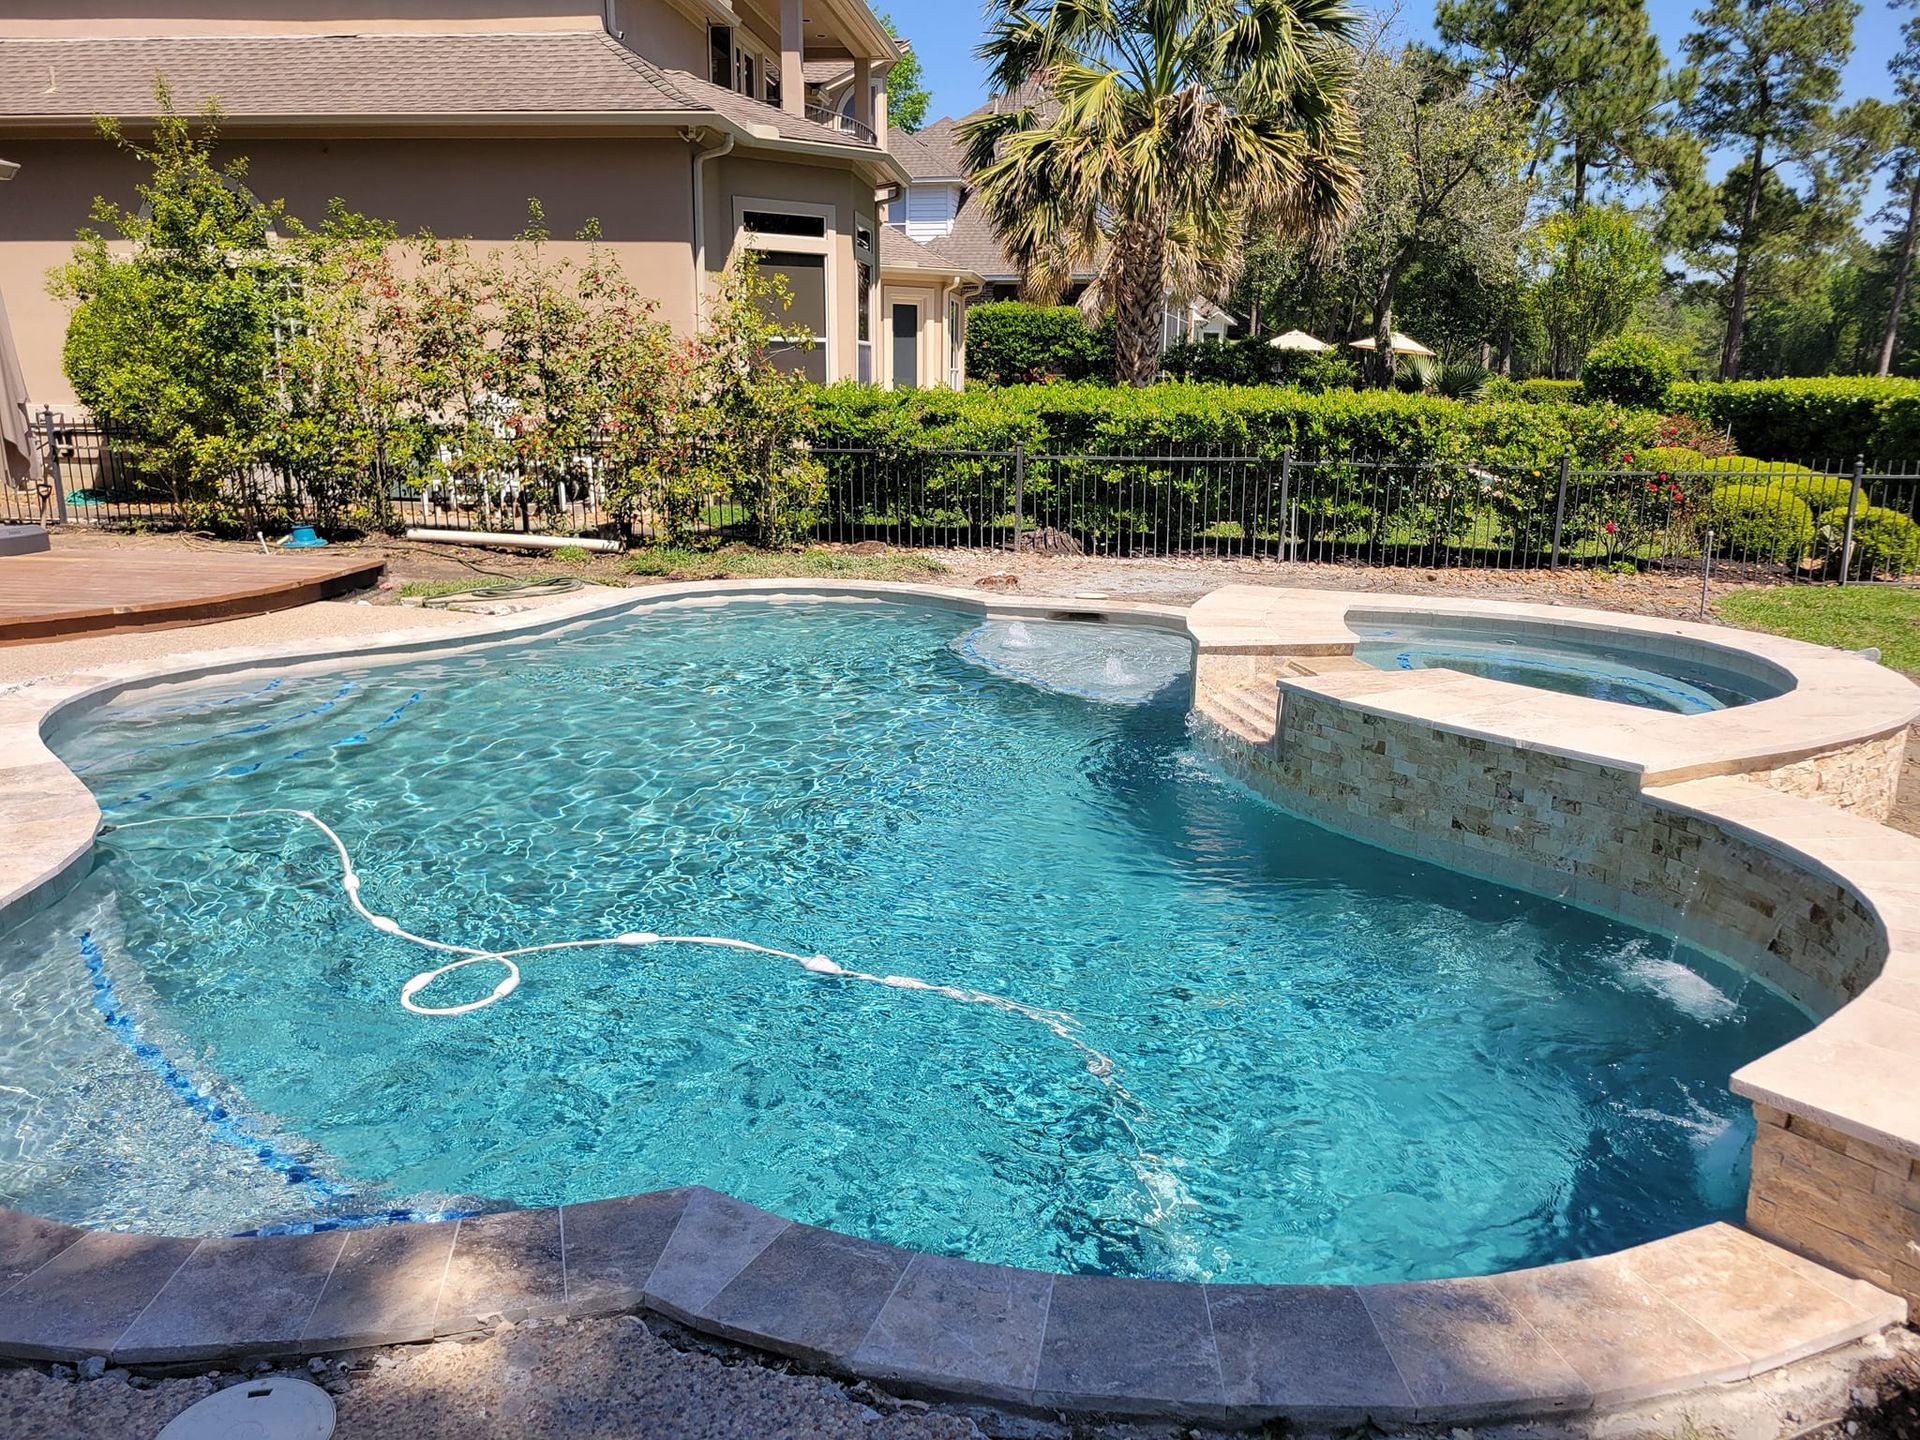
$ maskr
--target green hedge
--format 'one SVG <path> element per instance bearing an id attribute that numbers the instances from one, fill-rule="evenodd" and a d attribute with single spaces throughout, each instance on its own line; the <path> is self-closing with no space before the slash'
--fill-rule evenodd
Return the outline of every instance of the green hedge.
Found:
<path id="1" fill-rule="evenodd" d="M 1578 403 L 1583 399 L 1581 382 L 1577 380 L 1561 380 L 1542 378 L 1534 378 L 1519 382 L 1513 389 L 1521 400 L 1536 403 Z"/>
<path id="2" fill-rule="evenodd" d="M 1600 466 L 1651 442 L 1659 417 L 1609 406 L 1550 405 L 1508 402 L 1465 405 L 1441 398 L 1378 390 L 1307 393 L 1292 388 L 1166 383 L 1143 389 L 1065 383 L 947 390 L 882 390 L 845 383 L 815 393 L 813 426 L 817 445 L 890 449 L 1006 449 L 1017 443 L 1063 456 L 1197 450 L 1274 457 L 1291 448 L 1298 455 L 1376 456 L 1405 461 L 1458 461 L 1504 468 L 1553 468 L 1569 450 L 1578 466 Z"/>
<path id="3" fill-rule="evenodd" d="M 1767 460 L 1830 461 L 1838 465 L 1850 464 L 1855 455 L 1866 455 L 1870 464 L 1904 463 L 1920 458 L 1920 380 L 1837 377 L 1829 378 L 1677 384 L 1668 403 L 1676 411 L 1732 433 L 1742 452 Z"/>
<path id="4" fill-rule="evenodd" d="M 1282 454 L 1294 454 L 1290 496 L 1298 505 L 1301 531 L 1320 539 L 1369 546 L 1459 545 L 1534 548 L 1549 542 L 1558 464 L 1566 453 L 1581 467 L 1607 467 L 1651 440 L 1658 416 L 1611 407 L 1496 403 L 1474 405 L 1388 391 L 1306 393 L 1295 389 L 1166 383 L 1143 389 L 1066 384 L 891 392 L 846 384 L 814 394 L 813 440 L 831 475 L 829 507 L 845 527 L 980 534 L 1011 526 L 1014 469 L 1003 452 L 1025 446 L 1026 524 L 1060 524 L 1105 547 L 1121 549 L 1146 540 L 1178 546 L 1197 538 L 1271 539 L 1281 521 L 1257 507 L 1271 503 Z"/>
<path id="5" fill-rule="evenodd" d="M 976 304 L 968 310 L 966 360 L 967 378 L 997 386 L 1056 379 L 1075 381 L 1099 377 L 1111 371 L 1113 333 L 1110 319 L 1098 329 L 1088 328 L 1076 306 L 1038 306 L 1019 301 Z"/>

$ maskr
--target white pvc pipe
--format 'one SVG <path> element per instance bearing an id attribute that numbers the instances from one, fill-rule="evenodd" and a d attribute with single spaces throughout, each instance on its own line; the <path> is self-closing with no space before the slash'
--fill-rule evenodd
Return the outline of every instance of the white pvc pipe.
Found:
<path id="1" fill-rule="evenodd" d="M 550 549 L 575 548 L 598 553 L 616 553 L 622 549 L 619 541 L 607 539 L 519 534 L 508 532 L 488 532 L 417 528 L 408 528 L 404 533 L 405 539 L 426 542 L 516 548 Z"/>

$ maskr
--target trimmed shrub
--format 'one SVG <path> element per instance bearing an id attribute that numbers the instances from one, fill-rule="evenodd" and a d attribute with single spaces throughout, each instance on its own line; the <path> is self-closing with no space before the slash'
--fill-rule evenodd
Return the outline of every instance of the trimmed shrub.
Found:
<path id="1" fill-rule="evenodd" d="M 1820 473 L 1804 465 L 1790 462 L 1760 460 L 1746 455 L 1728 455 L 1709 459 L 1703 468 L 1711 472 L 1731 474 L 1760 474 L 1779 478 L 1816 476 Z"/>
<path id="2" fill-rule="evenodd" d="M 1730 430 L 1742 452 L 1768 459 L 1830 459 L 1840 463 L 1862 454 L 1879 463 L 1902 462 L 1920 456 L 1920 380 L 1859 377 L 1824 378 L 1681 384 L 1675 386 L 1669 403 L 1677 410 L 1719 429 Z"/>
<path id="3" fill-rule="evenodd" d="M 1786 488 L 1801 498 L 1818 516 L 1837 506 L 1844 513 L 1852 498 L 1851 477 L 1834 475 L 1810 474 L 1790 476 L 1785 481 Z"/>
<path id="4" fill-rule="evenodd" d="M 1632 468 L 1666 474 L 1687 474 L 1708 469 L 1707 459 L 1697 451 L 1681 446 L 1657 446 L 1632 454 Z"/>
<path id="5" fill-rule="evenodd" d="M 1773 485 L 1731 483 L 1717 487 L 1709 499 L 1701 522 L 1714 531 L 1716 552 L 1736 559 L 1759 562 L 1792 562 L 1808 552 L 1815 535 L 1813 513 L 1802 499 Z"/>
<path id="6" fill-rule="evenodd" d="M 1577 403 L 1582 399 L 1581 382 L 1574 380 L 1563 380 L 1544 378 L 1532 378 L 1520 382 L 1513 388 L 1521 400 L 1533 403 L 1553 403 L 1564 404 Z"/>
<path id="7" fill-rule="evenodd" d="M 1703 467 L 1707 472 L 1731 476 L 1722 484 L 1743 484 L 1791 493 L 1804 500 L 1816 515 L 1835 505 L 1845 506 L 1850 501 L 1852 490 L 1850 477 L 1820 472 L 1805 466 L 1786 462 L 1767 462 L 1744 456 L 1727 456 L 1709 460 Z"/>
<path id="8" fill-rule="evenodd" d="M 1680 376 L 1680 362 L 1670 348 L 1647 336 L 1623 335 L 1599 345 L 1588 354 L 1582 366 L 1581 392 L 1588 402 L 1609 402 L 1631 407 L 1664 408 L 1671 389 Z"/>
<path id="9" fill-rule="evenodd" d="M 1064 380 L 1075 381 L 1103 377 L 1112 365 L 1112 337 L 1110 321 L 1097 330 L 1088 328 L 1076 306 L 1038 306 L 1021 302 L 996 302 L 972 306 L 967 313 L 967 378 L 997 385 Z"/>
<path id="10" fill-rule="evenodd" d="M 1854 520 L 1852 577 L 1867 578 L 1881 574 L 1898 577 L 1920 568 L 1920 525 L 1902 512 L 1879 506 L 1862 506 Z M 1822 512 L 1818 520 L 1820 548 L 1831 568 L 1838 569 L 1844 550 L 1847 507 L 1843 504 Z"/>

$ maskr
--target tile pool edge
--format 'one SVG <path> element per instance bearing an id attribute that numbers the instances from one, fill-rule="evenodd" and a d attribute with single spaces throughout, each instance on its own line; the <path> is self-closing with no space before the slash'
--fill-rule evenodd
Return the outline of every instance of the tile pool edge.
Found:
<path id="1" fill-rule="evenodd" d="M 1319 1421 L 1469 1421 L 1581 1411 L 1745 1377 L 1866 1336 L 1906 1317 L 1904 1301 L 1727 1224 L 1710 1225 L 1612 1255 L 1481 1278 L 1368 1286 L 1244 1286 L 1048 1275 L 914 1253 L 790 1222 L 705 1189 L 689 1189 L 547 1209 L 312 1235 L 194 1240 L 85 1231 L 0 1209 L 0 1356 L 152 1365 L 214 1362 L 245 1354 L 298 1355 L 468 1333 L 501 1318 L 646 1310 L 828 1370 L 934 1395 L 1039 1411 L 1070 1410 L 1255 1424 L 1276 1416 Z M 0 701 L 0 927 L 21 919 L 86 862 L 100 817 L 90 794 L 41 739 L 53 719 L 130 689 L 274 665 L 382 663 L 547 633 L 656 604 L 773 597 L 906 601 L 982 615 L 1121 620 L 1193 632 L 1185 611 L 1105 602 L 1014 600 L 941 587 L 839 582 L 703 582 L 581 597 L 451 634 L 400 633 L 183 655 L 38 683 Z"/>

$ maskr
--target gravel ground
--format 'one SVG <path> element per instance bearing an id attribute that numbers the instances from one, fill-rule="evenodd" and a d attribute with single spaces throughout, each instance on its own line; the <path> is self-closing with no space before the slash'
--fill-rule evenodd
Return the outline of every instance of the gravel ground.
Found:
<path id="1" fill-rule="evenodd" d="M 852 1440 L 1218 1440 L 1221 1431 L 1176 1424 L 1052 1420 L 929 1404 L 790 1370 L 784 1364 L 690 1336 L 667 1323 L 620 1316 L 609 1320 L 528 1322 L 468 1340 L 398 1348 L 291 1367 L 284 1371 L 318 1383 L 335 1396 L 338 1440 Z M 1465 1428 L 1277 1427 L 1252 1433 L 1351 1440 L 1904 1440 L 1920 1343 L 1910 1332 L 1898 1332 L 1746 1382 L 1590 1417 Z M 216 1390 L 254 1377 L 234 1371 L 157 1379 L 116 1370 L 82 1381 L 66 1366 L 0 1370 L 0 1435 L 9 1440 L 151 1440 L 174 1415 Z"/>
<path id="2" fill-rule="evenodd" d="M 532 1440 L 539 1437 L 643 1437 L 649 1440 L 780 1440 L 784 1437 L 819 1437 L 824 1440 L 966 1440 L 982 1433 L 965 1417 L 850 1389 L 823 1378 L 789 1373 L 724 1354 L 679 1349 L 658 1337 L 637 1317 L 585 1322 L 530 1322 L 468 1342 L 447 1342 L 360 1356 L 352 1368 L 325 1364 L 292 1370 L 334 1393 L 340 1440 Z M 242 1377 L 234 1373 L 150 1381 L 115 1372 L 88 1383 L 36 1368 L 0 1372 L 0 1436 L 20 1440 L 147 1440 L 189 1404 Z"/>

